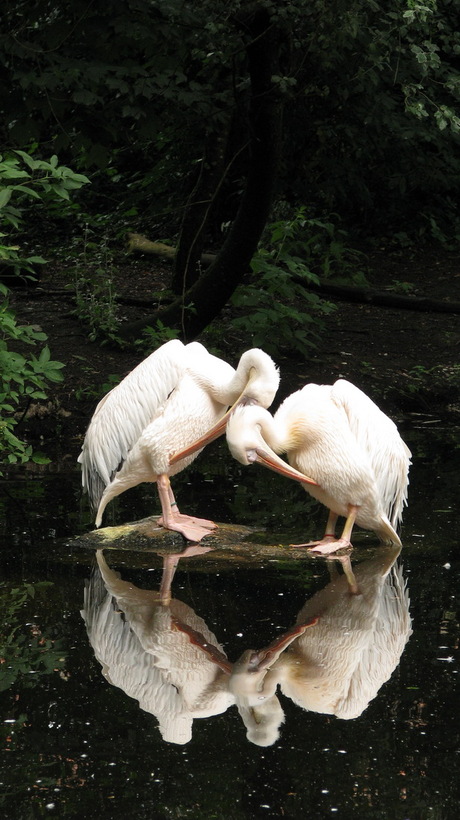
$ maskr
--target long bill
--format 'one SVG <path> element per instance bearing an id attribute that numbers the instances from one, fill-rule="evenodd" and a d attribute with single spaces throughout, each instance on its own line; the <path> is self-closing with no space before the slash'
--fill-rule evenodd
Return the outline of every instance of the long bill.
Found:
<path id="1" fill-rule="evenodd" d="M 312 478 L 307 476 L 293 468 L 287 463 L 280 458 L 272 451 L 268 449 L 267 450 L 257 447 L 252 453 L 250 460 L 255 461 L 262 464 L 266 467 L 286 477 L 291 478 L 305 484 L 319 486 L 317 482 Z"/>
<path id="2" fill-rule="evenodd" d="M 215 425 L 208 430 L 203 436 L 193 442 L 187 447 L 172 455 L 169 460 L 169 464 L 172 465 L 184 458 L 191 455 L 197 451 L 203 448 L 208 444 L 215 440 L 225 432 L 226 426 L 229 419 L 236 407 L 253 403 L 251 399 L 246 395 L 248 385 L 245 389 L 234 403 Z"/>
<path id="3" fill-rule="evenodd" d="M 268 668 L 274 663 L 285 649 L 295 640 L 304 633 L 307 628 L 315 625 L 318 621 L 318 617 L 313 617 L 308 620 L 291 628 L 271 642 L 265 649 L 256 651 L 251 654 L 249 659 L 248 666 L 249 671 L 259 671 L 263 669 Z"/>
<path id="4" fill-rule="evenodd" d="M 192 645 L 196 646 L 204 652 L 212 662 L 222 669 L 227 674 L 231 674 L 232 667 L 226 656 L 216 647 L 208 642 L 201 633 L 197 631 L 180 619 L 172 616 L 171 620 L 174 628 L 187 635 Z"/>

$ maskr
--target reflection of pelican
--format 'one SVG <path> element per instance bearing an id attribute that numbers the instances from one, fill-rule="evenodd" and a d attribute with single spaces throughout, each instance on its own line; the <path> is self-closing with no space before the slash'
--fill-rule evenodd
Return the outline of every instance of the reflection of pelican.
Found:
<path id="1" fill-rule="evenodd" d="M 78 461 L 82 464 L 82 481 L 97 512 L 96 526 L 100 526 L 105 507 L 112 498 L 143 482 L 156 482 L 162 510 L 161 524 L 168 529 L 181 532 L 187 540 L 198 541 L 215 526 L 212 522 L 179 514 L 168 477 L 185 468 L 196 456 L 190 456 L 170 467 L 169 456 L 187 446 L 212 427 L 215 432 L 221 423 L 221 433 L 225 426 L 224 414 L 227 407 L 239 399 L 269 407 L 279 384 L 278 372 L 271 358 L 261 350 L 253 349 L 243 354 L 236 371 L 225 362 L 209 354 L 200 343 L 192 343 L 185 346 L 178 340 L 172 340 L 161 347 L 144 360 L 100 401 L 90 423 Z"/>
<path id="2" fill-rule="evenodd" d="M 173 598 L 168 605 L 162 604 L 160 593 L 141 589 L 119 578 L 119 574 L 109 568 L 102 553 L 98 550 L 97 557 L 100 573 L 95 574 L 86 588 L 83 614 L 91 644 L 108 681 L 139 701 L 140 708 L 157 716 L 161 734 L 165 741 L 184 745 L 191 739 L 193 719 L 222 713 L 235 701 L 228 689 L 228 673 L 230 668 L 222 649 L 204 622 L 189 606 Z M 209 652 L 202 650 L 200 642 L 209 647 Z"/>
<path id="3" fill-rule="evenodd" d="M 311 626 L 315 626 L 318 619 L 313 617 L 304 622 L 300 622 L 277 638 L 265 649 L 259 651 L 247 650 L 232 667 L 228 687 L 234 695 L 239 713 L 246 727 L 248 740 L 259 746 L 270 746 L 279 738 L 279 728 L 284 720 L 284 713 L 276 694 L 279 674 L 276 670 L 276 665 L 284 650 Z"/>
<path id="4" fill-rule="evenodd" d="M 334 715 L 343 719 L 356 718 L 361 714 L 397 666 L 406 643 L 412 632 L 409 611 L 409 599 L 400 567 L 394 565 L 400 549 L 382 548 L 373 558 L 359 564 L 355 571 L 360 590 L 360 595 L 350 595 L 347 578 L 337 574 L 333 581 L 307 601 L 298 615 L 298 624 L 312 617 L 318 617 L 317 627 L 306 631 L 282 654 L 266 676 L 259 674 L 256 684 L 269 694 L 280 684 L 282 692 L 300 706 L 311 711 Z"/>
<path id="5" fill-rule="evenodd" d="M 157 717 L 162 737 L 168 742 L 183 744 L 191 740 L 193 720 L 221 713 L 235 702 L 246 726 L 248 739 L 260 746 L 271 745 L 276 739 L 284 715 L 273 689 L 269 696 L 263 679 L 285 648 L 311 624 L 299 624 L 277 638 L 263 650 L 248 653 L 244 663 L 244 674 L 251 682 L 243 683 L 236 663 L 233 687 L 229 686 L 232 667 L 217 640 L 200 617 L 184 603 L 171 597 L 170 587 L 179 556 L 165 556 L 160 592 L 144 590 L 120 579 L 119 574 L 109 568 L 102 553 L 97 551 L 99 571 L 94 573 L 85 590 L 83 615 L 91 645 L 108 681 L 139 701 L 141 708 Z M 255 678 L 263 680 L 253 697 L 240 698 L 238 692 L 248 687 L 253 692 Z M 205 547 L 187 547 L 181 557 L 206 551 Z"/>
<path id="6" fill-rule="evenodd" d="M 230 449 L 235 458 L 245 465 L 258 461 L 285 475 L 303 482 L 306 490 L 330 510 L 324 538 L 306 545 L 325 555 L 349 545 L 354 523 L 376 532 L 384 543 L 402 544 L 396 532 L 406 501 L 410 452 L 400 436 L 395 425 L 363 392 L 345 380 L 339 380 L 332 386 L 309 384 L 286 399 L 273 417 L 265 409 L 254 407 L 238 407 L 228 421 L 227 438 Z M 345 516 L 346 520 L 341 539 L 334 538 L 337 516 Z M 291 467 L 277 457 L 276 453 L 286 453 Z"/>

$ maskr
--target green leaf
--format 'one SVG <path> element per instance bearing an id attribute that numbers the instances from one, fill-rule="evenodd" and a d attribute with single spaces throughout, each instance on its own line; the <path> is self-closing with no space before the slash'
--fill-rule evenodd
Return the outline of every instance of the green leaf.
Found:
<path id="1" fill-rule="evenodd" d="M 18 154 L 29 167 L 31 170 L 35 170 L 37 167 L 37 161 L 33 159 L 30 155 L 23 151 L 16 148 L 15 153 Z"/>
<path id="2" fill-rule="evenodd" d="M 35 463 L 40 464 L 46 464 L 50 463 L 51 460 L 46 456 L 43 453 L 35 452 L 32 457 L 32 461 Z"/>
<path id="3" fill-rule="evenodd" d="M 50 351 L 48 346 L 45 346 L 42 350 L 39 357 L 39 362 L 43 364 L 50 361 Z"/>
<path id="4" fill-rule="evenodd" d="M 21 193 L 26 193 L 30 196 L 37 199 L 41 199 L 40 193 L 33 189 L 28 186 L 25 186 L 21 185 L 19 186 L 14 186 L 14 190 L 15 190 Z"/>
<path id="5" fill-rule="evenodd" d="M 0 208 L 4 207 L 10 200 L 13 192 L 13 189 L 10 187 L 4 187 L 0 189 Z"/>

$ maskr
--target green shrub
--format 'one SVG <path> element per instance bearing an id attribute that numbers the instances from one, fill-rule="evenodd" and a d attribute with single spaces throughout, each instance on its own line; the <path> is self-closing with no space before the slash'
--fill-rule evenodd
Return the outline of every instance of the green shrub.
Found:
<path id="1" fill-rule="evenodd" d="M 333 311 L 336 307 L 309 290 L 309 285 L 317 285 L 321 279 L 333 278 L 337 281 L 363 281 L 363 276 L 356 264 L 360 254 L 346 246 L 346 233 L 337 228 L 332 220 L 324 220 L 307 217 L 306 207 L 300 207 L 292 218 L 280 220 L 270 225 L 258 251 L 252 259 L 252 280 L 236 290 L 230 303 L 238 309 L 240 314 L 232 320 L 233 327 L 250 334 L 254 345 L 262 347 L 275 356 L 281 351 L 308 354 L 315 345 L 315 340 L 323 327 L 322 317 Z"/>
<path id="2" fill-rule="evenodd" d="M 7 287 L 0 282 L 0 466 L 30 461 L 40 462 L 48 461 L 14 433 L 31 400 L 46 399 L 45 387 L 48 382 L 58 382 L 62 380 L 62 363 L 52 360 L 48 346 L 43 346 L 37 356 L 33 354 L 27 356 L 17 350 L 47 340 L 47 335 L 33 326 L 19 325 L 9 304 Z M 25 152 L 17 150 L 0 157 L 0 239 L 4 241 L 0 246 L 0 266 L 22 278 L 34 278 L 34 265 L 45 262 L 41 256 L 21 256 L 20 245 L 9 239 L 7 231 L 23 232 L 31 213 L 30 205 L 36 204 L 45 208 L 57 200 L 68 201 L 71 193 L 90 181 L 87 177 L 59 164 L 57 156 L 52 156 L 49 161 L 34 158 Z"/>
<path id="3" fill-rule="evenodd" d="M 7 297 L 7 288 L 0 283 L 0 294 L 3 298 L 0 306 L 0 465 L 23 463 L 31 460 L 39 463 L 48 460 L 37 453 L 33 453 L 32 447 L 16 436 L 14 431 L 21 417 L 25 412 L 30 401 L 34 399 L 46 399 L 45 387 L 47 382 L 61 382 L 63 377 L 61 371 L 64 365 L 59 362 L 51 360 L 49 348 L 45 345 L 40 351 L 38 357 L 34 355 L 26 356 L 10 348 L 11 342 L 30 345 L 46 341 L 46 335 L 32 326 L 19 325 L 14 314 L 10 309 Z"/>
<path id="4" fill-rule="evenodd" d="M 58 158 L 54 154 L 49 161 L 34 158 L 24 151 L 16 150 L 0 156 L 0 265 L 21 278 L 34 278 L 34 265 L 45 263 L 43 258 L 35 255 L 27 256 L 21 255 L 19 244 L 10 240 L 7 231 L 23 231 L 26 224 L 26 212 L 34 202 L 46 207 L 57 201 L 69 201 L 71 192 L 80 188 L 90 180 L 82 174 L 77 174 L 67 167 L 58 164 Z"/>

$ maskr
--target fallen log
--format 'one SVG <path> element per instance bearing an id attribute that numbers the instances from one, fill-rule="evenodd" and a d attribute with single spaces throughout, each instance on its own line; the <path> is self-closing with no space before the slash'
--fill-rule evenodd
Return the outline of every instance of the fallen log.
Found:
<path id="1" fill-rule="evenodd" d="M 440 300 L 424 297 L 401 295 L 371 288 L 365 288 L 334 284 L 324 281 L 317 284 L 305 281 L 302 277 L 293 276 L 293 281 L 306 289 L 347 302 L 373 305 L 384 307 L 416 311 L 460 314 L 460 301 Z M 140 234 L 130 233 L 128 237 L 128 250 L 152 254 L 164 259 L 173 260 L 176 253 L 176 248 L 157 242 L 152 242 Z M 216 254 L 204 253 L 201 257 L 201 264 L 203 268 L 209 267 L 216 258 Z"/>
<path id="2" fill-rule="evenodd" d="M 149 240 L 142 235 L 134 233 L 128 233 L 128 252 L 138 252 L 153 255 L 166 260 L 173 261 L 176 255 L 176 248 L 159 242 Z M 203 253 L 200 259 L 200 263 L 203 268 L 209 267 L 216 258 L 216 254 Z"/>
<path id="3" fill-rule="evenodd" d="M 408 296 L 371 289 L 340 285 L 324 282 L 317 284 L 307 283 L 299 277 L 293 277 L 293 280 L 302 285 L 307 289 L 345 301 L 401 309 L 427 312 L 460 313 L 460 302 L 456 301 L 438 300 L 425 297 Z"/>
<path id="4" fill-rule="evenodd" d="M 173 260 L 176 254 L 176 250 L 174 247 L 158 242 L 149 240 L 142 235 L 135 233 L 128 233 L 128 243 L 127 248 L 128 252 L 137 252 L 155 255 L 160 257 L 160 258 Z"/>

